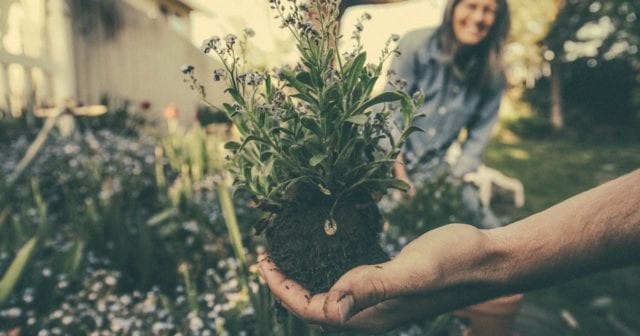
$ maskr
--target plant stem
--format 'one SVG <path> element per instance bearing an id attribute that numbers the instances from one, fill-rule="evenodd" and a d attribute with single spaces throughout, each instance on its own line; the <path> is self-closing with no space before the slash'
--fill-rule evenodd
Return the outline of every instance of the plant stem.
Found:
<path id="1" fill-rule="evenodd" d="M 21 176 L 29 165 L 39 152 L 46 141 L 50 132 L 54 126 L 61 112 L 58 112 L 47 119 L 43 127 L 38 134 L 35 140 L 32 142 L 24 156 L 20 161 L 14 171 L 9 176 L 7 179 L 7 184 L 5 187 L 7 195 L 11 193 L 12 188 L 15 183 Z"/>
<path id="2" fill-rule="evenodd" d="M 247 264 L 243 245 L 235 211 L 227 185 L 228 185 L 228 176 L 225 174 L 217 185 L 218 197 L 227 229 L 230 237 L 233 250 L 239 265 L 240 275 L 240 280 L 244 290 L 249 290 Z"/>

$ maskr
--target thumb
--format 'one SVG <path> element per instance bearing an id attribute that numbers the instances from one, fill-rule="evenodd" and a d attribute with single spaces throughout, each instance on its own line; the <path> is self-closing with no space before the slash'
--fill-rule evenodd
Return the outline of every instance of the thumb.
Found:
<path id="1" fill-rule="evenodd" d="M 325 300 L 323 307 L 325 318 L 335 325 L 343 326 L 350 318 L 359 312 L 380 302 L 387 300 L 393 292 L 390 287 L 388 272 L 385 267 L 386 262 L 382 264 L 359 266 L 345 273 L 334 285 L 329 291 Z"/>

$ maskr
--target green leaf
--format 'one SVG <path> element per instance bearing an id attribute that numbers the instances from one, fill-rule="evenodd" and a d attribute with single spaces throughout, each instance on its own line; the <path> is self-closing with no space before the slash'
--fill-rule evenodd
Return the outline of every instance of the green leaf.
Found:
<path id="1" fill-rule="evenodd" d="M 3 305 L 10 295 L 25 269 L 32 254 L 34 253 L 37 241 L 36 237 L 32 238 L 23 245 L 17 253 L 14 259 L 0 281 L 0 307 Z"/>
<path id="2" fill-rule="evenodd" d="M 168 209 L 154 215 L 146 221 L 146 225 L 151 226 L 155 226 L 177 215 L 178 215 L 178 210 L 172 207 Z"/>
<path id="3" fill-rule="evenodd" d="M 404 96 L 399 92 L 394 92 L 386 92 L 382 93 L 367 101 L 357 108 L 354 112 L 354 114 L 360 114 L 368 108 L 381 103 L 391 102 L 401 100 Z"/>
<path id="4" fill-rule="evenodd" d="M 323 68 L 327 68 L 333 64 L 334 54 L 335 56 L 335 50 L 332 48 L 330 48 L 328 52 L 324 61 Z"/>
<path id="5" fill-rule="evenodd" d="M 410 125 L 415 113 L 413 102 L 411 98 L 407 95 L 406 94 L 402 96 L 401 101 L 401 110 L 403 118 L 403 123 L 404 127 L 407 127 L 407 125 Z"/>
<path id="6" fill-rule="evenodd" d="M 277 127 L 274 127 L 269 130 L 271 134 L 282 133 L 284 133 L 289 136 L 293 137 L 294 135 L 294 133 L 290 130 L 286 128 L 279 126 L 275 126 Z"/>
<path id="7" fill-rule="evenodd" d="M 400 142 L 403 143 L 412 133 L 417 132 L 423 132 L 425 131 L 421 128 L 416 126 L 410 126 L 410 127 L 404 130 L 401 136 Z"/>
<path id="8" fill-rule="evenodd" d="M 236 109 L 232 105 L 227 103 L 223 103 L 223 106 L 229 116 L 231 116 L 237 113 Z"/>
<path id="9" fill-rule="evenodd" d="M 310 73 L 308 72 L 300 72 L 296 77 L 297 80 L 306 85 L 311 86 L 312 86 L 312 82 Z"/>
<path id="10" fill-rule="evenodd" d="M 76 273 L 81 262 L 84 254 L 84 249 L 86 245 L 85 241 L 79 239 L 75 242 L 72 257 L 69 261 L 68 267 L 66 272 L 71 275 Z"/>
<path id="11" fill-rule="evenodd" d="M 295 145 L 290 146 L 288 150 L 291 156 L 294 161 L 292 164 L 300 164 L 298 165 L 306 164 L 308 156 L 308 154 L 306 149 L 303 145 L 297 144 L 293 144 Z"/>
<path id="12" fill-rule="evenodd" d="M 251 165 L 247 163 L 242 166 L 242 171 L 244 179 L 244 184 L 248 187 L 246 188 L 250 188 L 251 183 L 252 179 L 251 170 Z"/>
<path id="13" fill-rule="evenodd" d="M 245 102 L 243 98 L 240 94 L 237 89 L 233 88 L 228 88 L 223 92 L 229 93 L 236 102 L 241 105 L 245 105 Z"/>
<path id="14" fill-rule="evenodd" d="M 224 144 L 224 149 L 231 150 L 238 150 L 241 146 L 241 144 L 235 141 L 229 141 Z"/>
<path id="15" fill-rule="evenodd" d="M 302 125 L 309 130 L 310 130 L 316 135 L 319 137 L 322 137 L 322 133 L 320 128 L 318 124 L 314 119 L 307 117 L 303 117 L 301 120 Z"/>
<path id="16" fill-rule="evenodd" d="M 367 115 L 365 114 L 360 114 L 349 117 L 344 121 L 348 122 L 353 123 L 353 124 L 362 125 L 366 123 L 369 119 Z"/>
<path id="17" fill-rule="evenodd" d="M 344 181 L 356 180 L 369 177 L 375 175 L 380 169 L 384 165 L 391 165 L 396 161 L 390 159 L 388 160 L 383 160 L 371 162 L 364 164 L 358 166 L 352 169 L 345 174 L 344 175 Z"/>
<path id="18" fill-rule="evenodd" d="M 378 79 L 378 76 L 374 76 L 374 77 L 367 78 L 364 82 L 363 80 L 363 96 L 368 97 L 371 93 Z"/>
<path id="19" fill-rule="evenodd" d="M 318 103 L 317 99 L 312 96 L 305 91 L 306 92 L 300 92 L 296 94 L 293 94 L 292 97 L 298 98 L 310 104 L 315 107 L 317 107 Z"/>
<path id="20" fill-rule="evenodd" d="M 347 76 L 345 76 L 347 79 L 347 86 L 346 88 L 348 92 L 352 91 L 354 85 L 358 77 L 359 77 L 363 70 L 364 65 L 366 61 L 366 53 L 364 52 L 355 57 L 351 65 L 347 70 Z"/>
<path id="21" fill-rule="evenodd" d="M 378 179 L 374 178 L 372 179 L 364 179 L 354 184 L 350 190 L 358 188 L 363 188 L 371 190 L 376 190 L 383 191 L 387 189 L 396 189 L 407 192 L 410 188 L 410 185 L 406 182 L 398 179 L 392 178 L 380 178 Z"/>
<path id="22" fill-rule="evenodd" d="M 313 179 L 311 176 L 303 175 L 305 176 L 300 176 L 283 182 L 275 187 L 268 196 L 268 198 L 273 198 L 273 194 L 274 195 L 279 192 L 285 191 L 291 188 L 300 183 L 304 182 L 313 183 Z"/>
<path id="23" fill-rule="evenodd" d="M 238 149 L 238 150 L 242 150 L 247 144 L 253 141 L 263 143 L 270 146 L 270 143 L 266 140 L 259 137 L 255 135 L 250 135 L 245 138 L 244 139 L 241 145 Z"/>
<path id="24" fill-rule="evenodd" d="M 273 98 L 273 88 L 271 84 L 271 76 L 267 73 L 265 76 L 265 85 L 266 91 L 265 91 L 267 99 L 268 102 L 271 103 Z"/>
<path id="25" fill-rule="evenodd" d="M 304 82 L 300 81 L 294 71 L 290 70 L 286 70 L 282 72 L 285 79 L 285 82 L 290 86 L 294 88 L 300 93 L 310 97 L 308 93 L 308 89 Z"/>
<path id="26" fill-rule="evenodd" d="M 309 163 L 311 167 L 314 167 L 320 163 L 328 157 L 327 154 L 315 154 L 309 161 Z"/>
<path id="27" fill-rule="evenodd" d="M 262 173 L 266 179 L 272 175 L 274 164 L 275 160 L 270 160 L 266 162 L 262 169 Z"/>
<path id="28" fill-rule="evenodd" d="M 276 154 L 272 151 L 265 151 L 261 153 L 259 159 L 261 162 L 265 162 L 269 159 L 273 157 Z"/>
<path id="29" fill-rule="evenodd" d="M 354 160 L 352 157 L 353 154 L 357 155 L 361 155 L 365 140 L 361 138 L 351 138 L 347 144 L 343 148 L 338 155 L 334 164 L 335 169 L 338 176 L 342 175 L 344 172 L 343 166 L 351 165 Z"/>

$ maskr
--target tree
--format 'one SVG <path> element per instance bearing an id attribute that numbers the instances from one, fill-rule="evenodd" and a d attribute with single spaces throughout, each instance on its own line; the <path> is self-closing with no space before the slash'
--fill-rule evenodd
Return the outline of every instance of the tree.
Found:
<path id="1" fill-rule="evenodd" d="M 615 60 L 628 62 L 637 75 L 640 69 L 640 56 L 638 52 L 638 44 L 640 40 L 640 22 L 637 17 L 640 13 L 640 4 L 635 0 L 613 0 L 604 2 L 596 0 L 553 0 L 560 5 L 560 10 L 546 37 L 541 41 L 543 54 L 550 64 L 551 90 L 551 123 L 555 129 L 562 129 L 564 125 L 564 113 L 562 103 L 562 85 L 566 76 L 564 68 L 569 64 L 573 64 L 586 60 L 587 67 L 596 68 L 606 62 Z"/>

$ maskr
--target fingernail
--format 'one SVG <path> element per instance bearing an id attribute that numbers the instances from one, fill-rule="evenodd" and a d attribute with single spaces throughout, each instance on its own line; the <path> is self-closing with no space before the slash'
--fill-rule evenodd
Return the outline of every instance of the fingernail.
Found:
<path id="1" fill-rule="evenodd" d="M 354 305 L 354 301 L 353 296 L 349 294 L 345 294 L 345 295 L 341 297 L 337 300 L 338 308 L 338 312 L 340 316 L 340 321 L 342 326 L 350 317 L 350 313 Z"/>
<path id="2" fill-rule="evenodd" d="M 259 263 L 263 261 L 265 261 L 269 262 L 269 256 L 265 253 L 260 253 L 258 256 L 257 260 Z"/>

